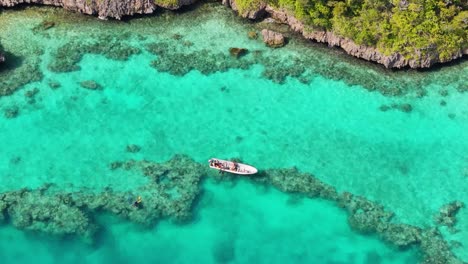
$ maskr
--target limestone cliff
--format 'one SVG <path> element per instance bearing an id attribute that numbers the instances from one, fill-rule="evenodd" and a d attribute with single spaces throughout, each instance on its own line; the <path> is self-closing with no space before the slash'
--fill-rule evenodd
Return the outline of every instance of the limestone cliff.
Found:
<path id="1" fill-rule="evenodd" d="M 387 68 L 401 68 L 405 67 L 418 68 L 428 68 L 437 63 L 442 63 L 461 58 L 464 54 L 468 54 L 468 50 L 460 50 L 456 53 L 452 55 L 451 59 L 444 61 L 439 61 L 439 57 L 438 54 L 434 53 L 426 55 L 419 55 L 419 59 L 407 59 L 398 53 L 387 55 L 383 54 L 378 50 L 376 48 L 357 44 L 350 39 L 338 36 L 332 32 L 314 30 L 308 27 L 284 10 L 278 10 L 269 6 L 268 5 L 265 9 L 273 18 L 282 23 L 288 24 L 293 30 L 302 34 L 305 38 L 319 42 L 326 43 L 331 47 L 336 46 L 340 47 L 347 53 L 353 56 L 382 64 Z"/>
<path id="2" fill-rule="evenodd" d="M 347 53 L 358 58 L 364 59 L 368 61 L 372 61 L 383 65 L 387 68 L 402 68 L 406 67 L 415 68 L 429 68 L 435 64 L 448 62 L 460 58 L 464 55 L 468 54 L 468 49 L 460 50 L 451 56 L 448 60 L 440 61 L 437 53 L 431 53 L 424 55 L 419 54 L 418 59 L 407 59 L 399 53 L 395 53 L 388 55 L 383 54 L 377 48 L 357 44 L 351 39 L 338 36 L 332 32 L 313 29 L 304 24 L 293 16 L 287 11 L 282 9 L 278 9 L 271 6 L 267 5 L 260 1 L 257 6 L 248 8 L 244 12 L 239 12 L 236 0 L 222 0 L 223 4 L 238 12 L 243 17 L 251 19 L 257 19 L 266 14 L 270 16 L 280 23 L 288 24 L 292 30 L 301 34 L 307 39 L 327 44 L 331 47 L 335 46 L 340 47 Z"/>
<path id="3" fill-rule="evenodd" d="M 188 5 L 193 3 L 197 0 L 0 0 L 0 6 L 10 7 L 21 4 L 29 4 L 29 3 L 59 6 L 69 10 L 91 15 L 96 15 L 103 19 L 108 17 L 120 19 L 124 16 L 130 16 L 134 14 L 151 14 L 158 6 L 169 9 L 177 9 L 184 5 Z"/>

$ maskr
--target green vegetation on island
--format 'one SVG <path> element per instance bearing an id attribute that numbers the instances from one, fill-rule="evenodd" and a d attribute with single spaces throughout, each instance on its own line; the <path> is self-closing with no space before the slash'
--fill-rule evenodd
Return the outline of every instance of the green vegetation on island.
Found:
<path id="1" fill-rule="evenodd" d="M 375 47 L 384 54 L 388 55 L 397 52 L 410 59 L 428 55 L 433 56 L 439 56 L 440 61 L 447 61 L 456 53 L 463 49 L 468 48 L 468 5 L 466 0 L 265 0 L 270 6 L 286 9 L 303 23 L 315 29 L 331 31 L 340 36 L 352 39 L 355 43 Z M 236 3 L 241 13 L 259 6 L 262 0 L 237 0 Z"/>

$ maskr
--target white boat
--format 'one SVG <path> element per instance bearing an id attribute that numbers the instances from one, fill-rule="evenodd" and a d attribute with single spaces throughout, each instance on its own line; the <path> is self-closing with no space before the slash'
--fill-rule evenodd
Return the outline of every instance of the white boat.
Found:
<path id="1" fill-rule="evenodd" d="M 245 175 L 249 175 L 257 173 L 258 171 L 255 167 L 245 164 L 224 160 L 213 158 L 209 160 L 208 160 L 210 168 L 212 168 L 223 172 L 227 172 L 235 174 Z"/>

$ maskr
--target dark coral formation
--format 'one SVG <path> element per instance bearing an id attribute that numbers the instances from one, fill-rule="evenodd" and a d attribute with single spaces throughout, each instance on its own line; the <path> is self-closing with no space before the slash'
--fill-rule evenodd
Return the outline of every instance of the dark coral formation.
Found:
<path id="1" fill-rule="evenodd" d="M 140 151 L 141 149 L 141 147 L 135 144 L 129 144 L 131 145 L 127 145 L 126 150 L 128 152 L 132 153 L 136 153 Z"/>
<path id="2" fill-rule="evenodd" d="M 45 232 L 60 235 L 71 234 L 81 236 L 92 242 L 92 238 L 99 226 L 92 215 L 99 212 L 109 212 L 134 222 L 146 225 L 154 225 L 160 218 L 167 217 L 185 222 L 191 218 L 192 208 L 200 192 L 200 183 L 205 174 L 220 180 L 236 180 L 240 178 L 227 174 L 207 173 L 206 168 L 184 156 L 176 156 L 167 162 L 159 164 L 147 161 L 137 161 L 113 162 L 110 169 L 138 170 L 148 177 L 148 184 L 140 187 L 134 192 L 116 192 L 108 188 L 100 193 L 77 192 L 69 193 L 60 192 L 49 186 L 36 190 L 22 190 L 0 194 L 0 220 L 8 221 L 18 228 Z M 311 198 L 320 198 L 332 201 L 347 211 L 349 224 L 354 230 L 367 234 L 376 234 L 385 241 L 401 249 L 414 246 L 420 248 L 423 257 L 421 262 L 427 264 L 450 263 L 462 263 L 452 253 L 449 245 L 436 228 L 423 228 L 391 221 L 393 213 L 385 210 L 383 206 L 366 198 L 346 192 L 338 194 L 335 188 L 306 173 L 302 173 L 294 169 L 275 169 L 263 171 L 249 179 L 260 184 L 271 185 L 284 192 Z M 453 216 L 460 207 L 460 204 L 454 203 L 444 207 L 441 211 L 444 215 Z M 229 258 L 216 251 L 215 256 L 220 259 Z M 142 196 L 142 202 L 134 206 L 137 196 Z"/>
<path id="3" fill-rule="evenodd" d="M 26 91 L 24 94 L 27 99 L 27 102 L 30 104 L 34 104 L 36 101 L 36 96 L 39 92 L 39 89 L 37 88 L 33 88 L 33 89 Z"/>
<path id="4" fill-rule="evenodd" d="M 121 162 L 121 167 L 128 170 L 133 169 L 140 171 L 148 178 L 148 184 L 139 188 L 133 193 L 118 192 L 108 189 L 100 193 L 77 192 L 69 193 L 64 193 L 49 185 L 36 190 L 29 190 L 25 189 L 0 194 L 0 220 L 7 220 L 13 225 L 21 229 L 38 231 L 58 235 L 74 235 L 82 237 L 87 241 L 91 242 L 99 226 L 93 215 L 100 212 L 109 212 L 134 222 L 149 226 L 155 224 L 160 218 L 172 218 L 178 221 L 185 221 L 190 219 L 193 204 L 200 191 L 199 183 L 205 171 L 201 165 L 196 163 L 184 156 L 176 156 L 168 162 L 160 164 L 144 161 L 135 161 Z M 141 206 L 135 207 L 132 203 L 137 196 L 142 196 Z"/>
<path id="5" fill-rule="evenodd" d="M 262 177 L 254 178 L 254 180 L 273 185 L 280 190 L 284 192 L 291 193 L 297 193 L 305 195 L 310 198 L 315 198 L 317 197 L 336 200 L 338 198 L 338 194 L 335 188 L 330 185 L 324 183 L 309 174 L 300 173 L 294 168 L 288 169 L 267 170 L 260 176 Z"/>
<path id="6" fill-rule="evenodd" d="M 248 50 L 244 48 L 241 48 L 233 47 L 229 49 L 229 51 L 231 55 L 232 56 L 236 58 L 239 58 L 247 54 Z"/>
<path id="7" fill-rule="evenodd" d="M 32 191 L 24 189 L 17 191 L 0 194 L 0 219 L 7 219 L 16 227 L 27 230 L 44 232 L 57 235 L 79 235 L 86 239 L 91 239 L 96 230 L 96 225 L 90 221 L 90 216 L 87 211 L 75 205 L 73 200 L 66 195 L 49 195 L 47 192 L 48 186 L 38 190 Z"/>
<path id="8" fill-rule="evenodd" d="M 438 229 L 434 228 L 429 228 L 422 231 L 420 235 L 420 244 L 421 250 L 424 255 L 423 264 L 436 264 L 443 263 L 458 264 L 462 264 L 463 262 L 455 258 L 455 257 L 451 251 L 449 245 L 446 240 L 444 240 L 441 234 Z"/>
<path id="9" fill-rule="evenodd" d="M 441 207 L 438 214 L 437 215 L 436 214 L 434 219 L 436 223 L 437 224 L 446 226 L 450 228 L 454 227 L 456 223 L 456 215 L 459 211 L 460 209 L 464 207 L 464 203 L 460 201 L 454 201 Z"/>
<path id="10" fill-rule="evenodd" d="M 148 184 L 139 188 L 136 193 L 128 193 L 122 194 L 108 191 L 106 195 L 100 199 L 96 199 L 95 195 L 82 194 L 82 203 L 94 210 L 104 210 L 108 211 L 135 222 L 146 225 L 152 225 L 159 219 L 163 217 L 169 217 L 181 221 L 185 221 L 191 218 L 193 204 L 200 191 L 199 183 L 206 170 L 200 165 L 194 162 L 185 156 L 176 156 L 168 162 L 161 164 L 145 161 L 114 162 L 114 169 L 121 168 L 128 170 L 135 169 L 142 172 L 145 176 L 149 178 Z M 137 197 L 140 194 L 142 198 L 142 206 L 137 210 L 128 202 L 128 197 Z"/>
<path id="11" fill-rule="evenodd" d="M 197 70 L 204 74 L 210 74 L 216 72 L 224 72 L 231 68 L 240 69 L 246 69 L 256 64 L 261 64 L 264 68 L 262 76 L 277 83 L 283 83 L 289 78 L 294 78 L 306 84 L 319 75 L 336 80 L 341 80 L 350 85 L 359 85 L 370 91 L 378 91 L 387 96 L 398 96 L 410 94 L 414 94 L 418 97 L 422 97 L 427 93 L 423 88 L 435 80 L 426 74 L 413 72 L 402 75 L 386 71 L 374 65 L 363 65 L 362 69 L 351 66 L 360 62 L 356 60 L 348 61 L 343 56 L 344 61 L 330 60 L 307 49 L 301 50 L 301 56 L 291 56 L 286 59 L 282 56 L 261 50 L 252 50 L 238 60 L 234 60 L 229 54 L 216 52 L 206 49 L 194 50 L 184 47 L 174 39 L 170 39 L 151 43 L 146 46 L 147 50 L 158 57 L 150 65 L 161 72 L 167 72 L 174 75 L 184 75 L 193 70 Z M 437 78 L 437 83 L 456 86 L 464 85 L 462 78 L 458 80 Z M 408 104 L 396 105 L 395 109 L 411 113 L 412 107 Z"/>
<path id="12" fill-rule="evenodd" d="M 45 21 L 43 21 L 32 30 L 35 31 L 44 31 L 53 28 L 55 26 L 55 22 L 53 21 L 43 20 Z"/>
<path id="13" fill-rule="evenodd" d="M 16 118 L 19 114 L 19 108 L 17 106 L 13 106 L 11 107 L 7 107 L 4 111 L 4 117 L 8 119 Z"/>
<path id="14" fill-rule="evenodd" d="M 40 61 L 39 56 L 43 54 L 43 50 L 39 48 L 34 47 L 26 52 L 29 54 L 14 54 L 9 50 L 4 50 L 3 46 L 0 43 L 0 96 L 10 95 L 12 94 L 21 87 L 31 82 L 39 81 L 44 77 L 39 67 Z"/>
<path id="15" fill-rule="evenodd" d="M 54 81 L 49 81 L 48 83 L 49 87 L 55 90 L 56 89 L 60 88 L 61 86 L 62 85 L 58 82 Z"/>
<path id="16" fill-rule="evenodd" d="M 262 76 L 278 83 L 284 83 L 287 77 L 298 78 L 304 75 L 306 71 L 306 66 L 300 63 L 307 61 L 296 59 L 288 63 L 281 60 L 280 56 L 264 56 L 261 51 L 255 50 L 250 53 L 241 49 L 239 50 L 230 50 L 229 53 L 216 53 L 206 49 L 188 52 L 186 51 L 177 51 L 174 47 L 173 43 L 162 41 L 157 43 L 152 43 L 147 46 L 148 51 L 158 56 L 156 60 L 152 61 L 151 66 L 162 72 L 167 72 L 174 75 L 184 75 L 193 70 L 197 70 L 204 74 L 211 74 L 217 72 L 224 72 L 230 69 L 247 69 L 255 64 L 262 64 L 265 68 Z M 281 64 L 281 70 L 277 67 Z"/>
<path id="17" fill-rule="evenodd" d="M 159 42 L 157 43 L 152 43 L 147 46 L 148 51 L 158 56 L 156 60 L 152 61 L 151 66 L 162 72 L 167 72 L 172 74 L 181 76 L 186 74 L 193 70 L 197 70 L 204 74 L 211 74 L 218 71 L 223 72 L 233 68 L 242 69 L 247 69 L 254 63 L 250 60 L 247 60 L 245 55 L 242 59 L 233 58 L 228 52 L 215 54 L 206 49 L 190 52 L 185 51 L 183 52 L 177 52 L 174 47 L 170 42 Z"/>
<path id="18" fill-rule="evenodd" d="M 28 58 L 30 61 L 27 63 L 23 63 L 20 65 L 15 65 L 15 60 L 9 60 L 2 64 L 0 64 L 0 97 L 13 94 L 17 90 L 21 87 L 31 82 L 39 81 L 44 77 L 39 67 L 39 63 L 40 63 L 38 58 Z"/>
<path id="19" fill-rule="evenodd" d="M 25 92 L 25 97 L 29 98 L 33 98 L 39 93 L 39 89 L 38 88 L 34 88 Z"/>
<path id="20" fill-rule="evenodd" d="M 102 86 L 98 83 L 92 80 L 85 80 L 87 81 L 82 81 L 79 83 L 81 87 L 90 90 L 101 90 L 102 88 Z"/>
<path id="21" fill-rule="evenodd" d="M 284 192 L 304 195 L 311 198 L 318 197 L 335 202 L 337 205 L 346 209 L 348 213 L 348 222 L 353 229 L 362 233 L 369 234 L 376 234 L 385 241 L 401 249 L 403 249 L 413 246 L 417 246 L 421 249 L 423 256 L 422 263 L 428 264 L 451 263 L 463 263 L 457 259 L 451 251 L 448 242 L 444 240 L 440 232 L 434 228 L 423 229 L 415 226 L 391 222 L 393 213 L 385 210 L 383 206 L 377 203 L 360 196 L 356 196 L 347 192 L 338 195 L 335 188 L 321 181 L 309 174 L 299 172 L 295 169 L 277 169 L 264 171 L 257 176 L 252 178 L 254 181 L 272 185 Z M 451 214 L 456 211 L 454 206 L 450 206 L 444 212 Z"/>
<path id="22" fill-rule="evenodd" d="M 405 103 L 399 104 L 394 103 L 389 106 L 390 105 L 383 105 L 379 107 L 380 110 L 384 112 L 388 111 L 389 110 L 396 109 L 394 110 L 399 110 L 406 113 L 410 113 L 413 109 L 412 105 L 410 104 Z"/>
<path id="23" fill-rule="evenodd" d="M 126 60 L 131 56 L 140 53 L 140 50 L 125 42 L 128 36 L 123 33 L 121 36 L 101 35 L 95 37 L 92 42 L 86 42 L 72 41 L 62 46 L 56 52 L 53 61 L 48 66 L 49 70 L 56 72 L 66 72 L 75 71 L 80 69 L 77 64 L 85 54 L 100 54 L 110 59 L 119 60 Z"/>

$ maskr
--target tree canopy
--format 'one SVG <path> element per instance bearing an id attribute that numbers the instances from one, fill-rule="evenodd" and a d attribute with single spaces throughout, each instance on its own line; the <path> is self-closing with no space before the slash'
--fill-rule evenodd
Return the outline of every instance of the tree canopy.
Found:
<path id="1" fill-rule="evenodd" d="M 429 53 L 438 55 L 441 61 L 447 60 L 457 51 L 468 48 L 468 1 L 464 0 L 264 0 L 273 6 L 289 10 L 295 17 L 313 28 L 331 31 L 340 36 L 349 38 L 358 44 L 377 47 L 384 54 L 389 54 L 397 52 L 408 58 L 414 58 Z M 251 2 L 260 0 L 237 0 L 241 2 Z"/>

